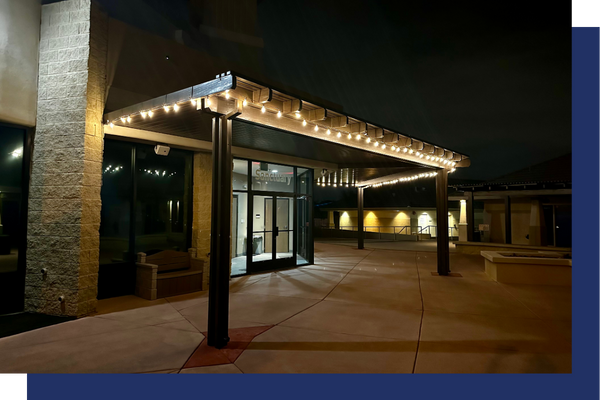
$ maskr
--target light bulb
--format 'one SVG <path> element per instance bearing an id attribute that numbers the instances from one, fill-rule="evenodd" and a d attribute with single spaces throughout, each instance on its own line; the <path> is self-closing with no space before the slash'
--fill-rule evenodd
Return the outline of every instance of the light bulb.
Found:
<path id="1" fill-rule="evenodd" d="M 243 101 L 243 105 L 244 107 L 247 106 L 247 99 L 244 99 Z"/>
<path id="2" fill-rule="evenodd" d="M 405 147 L 403 150 L 404 153 L 407 153 L 408 151 L 407 147 L 406 149 Z"/>
<path id="3" fill-rule="evenodd" d="M 140 113 L 142 117 L 143 118 L 145 119 L 147 115 L 147 112 L 143 111 Z"/>
<path id="4" fill-rule="evenodd" d="M 295 114 L 296 118 L 300 118 L 301 115 L 299 111 L 296 111 Z"/>
<path id="5" fill-rule="evenodd" d="M 206 106 L 209 107 L 211 106 L 211 102 L 210 98 L 207 97 L 206 100 Z"/>
<path id="6" fill-rule="evenodd" d="M 180 108 L 178 104 L 175 104 L 174 103 L 173 108 L 176 113 L 179 109 Z"/>
<path id="7" fill-rule="evenodd" d="M 396 149 L 396 152 L 399 152 L 400 150 L 400 149 L 398 146 Z"/>
<path id="8" fill-rule="evenodd" d="M 350 138 L 351 140 L 352 136 L 349 132 L 348 137 L 349 140 Z"/>
<path id="9" fill-rule="evenodd" d="M 316 125 L 315 124 L 314 130 L 316 133 L 319 129 L 320 128 Z"/>
<path id="10" fill-rule="evenodd" d="M 196 106 L 196 100 L 195 99 L 191 99 L 190 101 L 193 106 Z"/>
<path id="11" fill-rule="evenodd" d="M 326 133 L 328 134 L 326 135 L 330 135 L 331 133 L 330 129 L 328 129 Z"/>
<path id="12" fill-rule="evenodd" d="M 226 90 L 225 95 L 226 99 L 229 99 L 230 95 L 229 94 L 229 90 Z"/>
<path id="13" fill-rule="evenodd" d="M 414 154 L 416 154 L 416 156 L 420 156 L 420 153 L 418 151 Z"/>
<path id="14" fill-rule="evenodd" d="M 266 109 L 264 105 L 263 105 L 261 109 L 261 113 L 265 113 L 266 111 Z"/>
<path id="15" fill-rule="evenodd" d="M 168 105 L 167 107 L 166 105 L 162 108 L 164 108 L 164 111 L 168 113 L 170 109 Z"/>
<path id="16" fill-rule="evenodd" d="M 371 141 L 371 138 L 368 137 L 366 141 L 368 143 L 372 142 Z"/>
<path id="17" fill-rule="evenodd" d="M 361 139 L 361 135 L 359 134 L 356 135 L 356 140 L 360 140 Z"/>
<path id="18" fill-rule="evenodd" d="M 423 158 L 425 156 L 422 154 L 423 153 L 419 154 L 419 158 Z"/>
<path id="19" fill-rule="evenodd" d="M 337 134 L 338 139 L 339 138 L 341 137 L 341 133 L 339 131 Z"/>
<path id="20" fill-rule="evenodd" d="M 426 157 L 426 160 L 429 160 L 430 158 L 430 157 L 428 154 Z"/>
<path id="21" fill-rule="evenodd" d="M 411 148 L 409 151 L 409 154 L 413 154 L 413 150 Z"/>
<path id="22" fill-rule="evenodd" d="M 122 123 L 125 123 L 126 122 L 126 118 L 124 117 L 122 117 L 120 118 Z"/>
<path id="23" fill-rule="evenodd" d="M 393 145 L 392 144 L 391 150 L 394 151 L 395 150 L 395 146 Z"/>
<path id="24" fill-rule="evenodd" d="M 127 122 L 130 123 L 131 122 L 131 118 L 129 115 L 127 118 Z"/>
<path id="25" fill-rule="evenodd" d="M 302 125 L 305 126 L 307 125 L 306 119 L 305 121 L 304 119 Z"/>
<path id="26" fill-rule="evenodd" d="M 152 110 L 150 110 L 148 111 L 148 115 L 151 119 L 153 115 L 154 114 Z"/>
<path id="27" fill-rule="evenodd" d="M 375 147 L 378 147 L 379 146 L 379 142 L 376 141 L 374 144 Z"/>
<path id="28" fill-rule="evenodd" d="M 382 149 L 385 149 L 386 147 L 386 145 L 384 144 L 382 144 Z"/>
<path id="29" fill-rule="evenodd" d="M 279 119 L 282 115 L 281 111 L 278 111 L 277 116 Z"/>
<path id="30" fill-rule="evenodd" d="M 114 125 L 111 121 L 109 125 L 112 130 L 114 127 Z"/>

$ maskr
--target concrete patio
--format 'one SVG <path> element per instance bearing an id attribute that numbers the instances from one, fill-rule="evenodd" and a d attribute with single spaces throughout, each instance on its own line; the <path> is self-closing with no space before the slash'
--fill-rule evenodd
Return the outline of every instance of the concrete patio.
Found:
<path id="1" fill-rule="evenodd" d="M 203 340 L 207 325 L 207 291 L 152 301 L 130 296 L 100 301 L 97 315 L 0 339 L 0 372 L 57 373 L 368 373 L 571 373 L 571 289 L 562 287 L 498 284 L 484 274 L 484 258 L 454 253 L 450 255 L 452 271 L 463 277 L 440 277 L 432 274 L 436 269 L 436 254 L 432 252 L 355 249 L 347 246 L 315 243 L 315 265 L 301 268 L 233 279 L 230 286 L 230 328 L 254 327 L 268 325 L 272 327 L 256 337 L 234 362 L 221 365 L 191 368 L 182 368 Z"/>

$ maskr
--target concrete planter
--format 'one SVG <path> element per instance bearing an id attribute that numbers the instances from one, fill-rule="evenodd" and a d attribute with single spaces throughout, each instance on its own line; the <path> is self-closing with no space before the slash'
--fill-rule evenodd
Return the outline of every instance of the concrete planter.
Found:
<path id="1" fill-rule="evenodd" d="M 485 257 L 485 268 L 486 274 L 496 281 L 503 283 L 541 285 L 571 286 L 571 282 L 572 260 L 559 253 L 545 252 L 481 251 L 481 256 Z"/>

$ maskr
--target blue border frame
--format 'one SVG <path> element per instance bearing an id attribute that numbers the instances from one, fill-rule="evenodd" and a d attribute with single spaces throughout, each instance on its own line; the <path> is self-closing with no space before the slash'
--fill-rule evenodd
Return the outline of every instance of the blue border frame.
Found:
<path id="1" fill-rule="evenodd" d="M 174 377 L 169 375 L 28 375 L 28 392 L 32 399 L 90 400 L 101 399 L 164 399 L 186 396 L 221 399 L 236 398 L 268 398 L 272 397 L 289 399 L 340 398 L 386 398 L 503 399 L 598 399 L 599 395 L 599 340 L 599 256 L 598 211 L 599 189 L 599 54 L 599 28 L 572 28 L 572 35 L 572 110 L 573 114 L 572 133 L 578 144 L 573 162 L 574 166 L 573 227 L 574 236 L 573 311 L 573 374 L 500 375 L 254 375 L 225 376 L 221 375 L 191 375 Z"/>

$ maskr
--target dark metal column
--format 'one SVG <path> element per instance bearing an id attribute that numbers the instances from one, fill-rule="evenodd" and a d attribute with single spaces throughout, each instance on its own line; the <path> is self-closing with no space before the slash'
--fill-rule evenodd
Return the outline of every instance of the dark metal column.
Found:
<path id="1" fill-rule="evenodd" d="M 364 235 L 365 237 L 364 230 L 364 187 L 357 187 L 358 199 L 358 217 L 357 215 L 358 221 L 358 249 L 364 249 Z"/>
<path id="2" fill-rule="evenodd" d="M 231 121 L 224 116 L 220 117 L 213 117 L 212 148 L 213 165 L 212 178 L 212 196 L 211 245 L 209 291 L 208 329 L 207 344 L 214 347 L 222 348 L 229 342 L 228 329 L 229 297 L 229 278 L 231 222 L 231 177 L 232 167 L 231 144 Z"/>
<path id="3" fill-rule="evenodd" d="M 512 239 L 511 216 L 511 203 L 510 196 L 506 196 L 504 200 L 505 208 L 505 242 L 506 244 L 510 244 L 512 243 Z"/>
<path id="4" fill-rule="evenodd" d="M 450 270 L 449 265 L 449 245 L 448 222 L 448 173 L 446 169 L 441 169 L 437 171 L 436 180 L 436 207 L 437 229 L 436 235 L 437 237 L 437 253 L 438 271 L 439 275 L 448 275 Z"/>
<path id="5" fill-rule="evenodd" d="M 467 240 L 471 243 L 474 239 L 474 232 L 475 228 L 474 221 L 474 192 L 466 192 L 467 198 L 466 210 L 467 216 Z"/>

